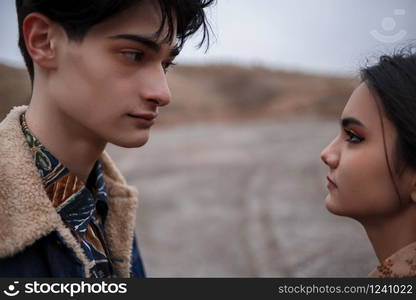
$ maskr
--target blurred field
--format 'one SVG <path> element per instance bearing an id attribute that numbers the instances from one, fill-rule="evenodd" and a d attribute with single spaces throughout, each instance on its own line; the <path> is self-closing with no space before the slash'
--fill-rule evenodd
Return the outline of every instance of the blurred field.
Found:
<path id="1" fill-rule="evenodd" d="M 291 73 L 259 68 L 244 68 L 235 66 L 213 65 L 204 67 L 179 67 L 169 74 L 170 84 L 174 98 L 171 104 L 164 113 L 163 123 L 172 124 L 172 121 L 191 120 L 201 121 L 206 120 L 212 121 L 219 120 L 223 121 L 274 118 L 284 115 L 313 114 L 324 116 L 335 116 L 343 106 L 356 82 L 354 78 L 338 78 L 306 75 L 299 73 Z"/>
<path id="2" fill-rule="evenodd" d="M 153 131 L 151 140 L 146 146 L 138 149 L 123 149 L 110 145 L 108 150 L 124 173 L 129 183 L 137 187 L 140 194 L 137 224 L 139 242 L 149 276 L 264 276 L 307 277 L 334 276 L 365 276 L 377 263 L 364 231 L 356 222 L 329 214 L 322 203 L 326 194 L 324 179 L 327 170 L 319 160 L 319 152 L 338 131 L 336 119 L 357 81 L 352 78 L 336 78 L 275 71 L 259 68 L 246 68 L 219 65 L 203 67 L 177 67 L 168 75 L 174 97 L 170 106 L 162 109 L 160 122 Z M 26 102 L 29 86 L 22 71 L 0 66 L 1 115 L 5 114 L 13 104 Z"/>
<path id="3" fill-rule="evenodd" d="M 3 119 L 9 110 L 14 106 L 19 105 L 26 104 L 30 98 L 30 85 L 29 78 L 26 71 L 21 69 L 17 69 L 0 64 L 0 97 L 1 101 L 0 110 L 0 119 Z"/>
<path id="4" fill-rule="evenodd" d="M 356 80 L 352 78 L 337 78 L 276 71 L 262 68 L 247 68 L 225 65 L 214 65 L 205 67 L 179 66 L 167 74 L 173 96 L 173 100 L 169 106 L 163 109 L 163 117 L 159 121 L 161 126 L 170 126 L 174 124 L 205 121 L 243 121 L 256 119 L 273 118 L 290 115 L 309 114 L 319 115 L 325 117 L 332 117 L 338 114 L 356 84 Z M 0 64 L 0 96 L 2 100 L 0 108 L 0 118 L 4 117 L 6 112 L 14 105 L 28 102 L 30 90 L 30 85 L 25 71 L 5 66 Z"/>
<path id="5" fill-rule="evenodd" d="M 142 252 L 150 276 L 282 276 L 286 277 L 347 276 L 366 276 L 377 263 L 364 231 L 355 221 L 329 214 L 324 207 L 326 169 L 319 159 L 319 154 L 325 144 L 334 136 L 338 129 L 334 122 L 308 116 L 263 121 L 251 121 L 235 123 L 201 123 L 154 131 L 150 143 L 141 149 L 124 149 L 112 146 L 107 149 L 116 160 L 131 184 L 139 188 L 140 200 L 137 226 Z"/>

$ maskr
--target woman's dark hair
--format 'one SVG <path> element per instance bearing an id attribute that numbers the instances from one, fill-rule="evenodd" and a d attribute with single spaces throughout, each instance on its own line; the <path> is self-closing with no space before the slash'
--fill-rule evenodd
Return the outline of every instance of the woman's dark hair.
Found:
<path id="1" fill-rule="evenodd" d="M 27 50 L 24 39 L 22 29 L 23 22 L 26 16 L 31 13 L 36 12 L 40 13 L 46 16 L 63 27 L 69 39 L 81 42 L 91 27 L 104 21 L 141 2 L 141 0 L 16 0 L 16 6 L 19 28 L 19 46 L 26 64 L 30 77 L 33 83 L 34 72 L 33 62 Z M 193 34 L 201 28 L 203 32 L 199 47 L 201 47 L 206 40 L 209 44 L 209 25 L 207 21 L 204 9 L 212 4 L 216 0 L 157 0 L 159 4 L 162 16 L 161 25 L 155 36 L 160 35 L 166 24 L 168 27 L 168 32 L 165 38 L 169 42 L 173 40 L 174 36 L 175 20 L 177 27 L 178 48 L 181 48 L 188 37 Z"/>
<path id="2" fill-rule="evenodd" d="M 395 167 L 397 172 L 407 166 L 416 169 L 416 55 L 413 47 L 409 47 L 396 52 L 391 55 L 385 55 L 381 56 L 377 64 L 362 69 L 360 73 L 362 81 L 366 83 L 370 89 L 376 93 L 377 97 L 376 101 L 381 102 L 383 110 L 386 116 L 393 124 L 397 130 L 398 137 L 395 151 L 396 155 Z"/>
<path id="3" fill-rule="evenodd" d="M 396 174 L 400 176 L 405 169 L 409 167 L 416 170 L 416 56 L 414 47 L 408 47 L 389 55 L 383 55 L 375 65 L 363 68 L 360 72 L 361 80 L 367 84 L 374 96 L 380 117 L 382 129 L 384 149 L 385 156 L 390 176 L 392 180 L 400 205 L 404 204 L 401 198 L 396 180 Z M 394 149 L 393 164 L 388 159 L 382 111 L 395 127 L 397 131 L 397 141 Z M 391 171 L 394 167 L 395 174 Z"/>

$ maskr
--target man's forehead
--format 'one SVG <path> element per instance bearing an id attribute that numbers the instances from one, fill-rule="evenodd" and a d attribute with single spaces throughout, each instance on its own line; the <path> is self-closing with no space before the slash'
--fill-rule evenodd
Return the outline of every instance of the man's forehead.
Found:
<path id="1" fill-rule="evenodd" d="M 97 33 L 107 36 L 111 36 L 123 34 L 139 35 L 151 38 L 156 41 L 156 43 L 161 44 L 166 43 L 165 39 L 170 33 L 169 23 L 166 19 L 161 29 L 162 23 L 162 15 L 161 10 L 157 1 L 144 0 L 134 5 L 130 8 L 101 23 L 96 25 L 95 28 Z M 171 33 L 172 39 L 171 44 L 176 45 L 176 22 L 172 23 Z"/>

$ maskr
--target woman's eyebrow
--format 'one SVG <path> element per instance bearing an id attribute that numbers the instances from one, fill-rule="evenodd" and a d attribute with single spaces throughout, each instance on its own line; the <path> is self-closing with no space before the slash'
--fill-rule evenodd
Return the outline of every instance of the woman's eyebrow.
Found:
<path id="1" fill-rule="evenodd" d="M 118 34 L 120 35 L 111 36 L 108 38 L 115 39 L 123 39 L 139 43 L 145 46 L 155 52 L 159 52 L 161 48 L 161 46 L 153 39 L 145 36 L 133 34 Z M 179 53 L 180 51 L 178 46 L 174 46 L 170 51 L 169 53 L 169 57 L 175 57 L 180 54 Z"/>
<path id="2" fill-rule="evenodd" d="M 342 118 L 340 122 L 342 127 L 346 127 L 350 125 L 357 125 L 365 128 L 366 127 L 362 122 L 355 118 L 351 117 L 345 117 L 347 118 Z"/>

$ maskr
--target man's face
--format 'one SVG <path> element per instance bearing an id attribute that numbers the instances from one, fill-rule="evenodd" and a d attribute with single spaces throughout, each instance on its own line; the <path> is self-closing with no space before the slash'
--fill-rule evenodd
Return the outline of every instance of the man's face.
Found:
<path id="1" fill-rule="evenodd" d="M 144 0 L 137 5 L 91 28 L 81 43 L 68 40 L 65 34 L 59 42 L 58 53 L 58 68 L 50 75 L 51 93 L 57 110 L 76 132 L 102 142 L 108 142 L 125 147 L 139 147 L 146 143 L 149 137 L 149 131 L 157 115 L 158 107 L 166 105 L 170 102 L 171 95 L 166 80 L 165 69 L 172 61 L 177 52 L 175 38 L 170 45 L 162 41 L 165 36 L 165 31 L 157 41 L 154 35 L 161 23 L 160 9 L 156 1 Z"/>

